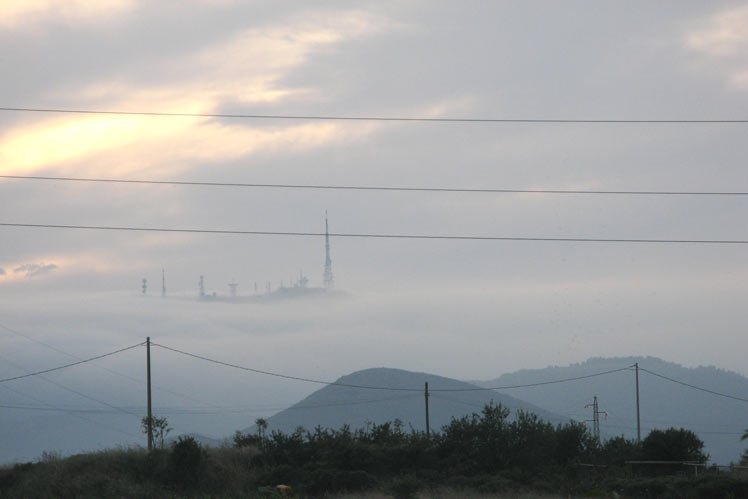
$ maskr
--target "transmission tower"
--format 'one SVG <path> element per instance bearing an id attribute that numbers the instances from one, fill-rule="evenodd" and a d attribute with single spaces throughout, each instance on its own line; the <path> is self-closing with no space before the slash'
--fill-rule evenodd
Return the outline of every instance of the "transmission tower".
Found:
<path id="1" fill-rule="evenodd" d="M 585 422 L 593 422 L 593 437 L 598 444 L 600 443 L 600 415 L 601 413 L 605 415 L 606 420 L 608 415 L 606 411 L 600 411 L 599 409 L 597 396 L 594 396 L 592 404 L 586 404 L 583 408 L 592 408 L 593 412 L 593 420 L 585 420 Z"/>
<path id="2" fill-rule="evenodd" d="M 148 279 L 144 278 L 142 280 L 142 294 L 145 295 L 147 294 L 147 280 Z"/>
<path id="3" fill-rule="evenodd" d="M 166 297 L 165 275 L 165 272 L 163 268 L 162 269 L 162 291 L 161 295 L 162 297 Z"/>
<path id="4" fill-rule="evenodd" d="M 329 234 L 328 223 L 327 210 L 325 213 L 325 260 L 323 282 L 324 280 L 324 287 L 327 291 L 334 289 L 334 279 L 332 269 L 332 264 L 330 254 L 330 249 Z"/>
<path id="5" fill-rule="evenodd" d="M 205 295 L 204 278 L 205 277 L 201 275 L 199 279 L 199 297 L 204 299 Z"/>

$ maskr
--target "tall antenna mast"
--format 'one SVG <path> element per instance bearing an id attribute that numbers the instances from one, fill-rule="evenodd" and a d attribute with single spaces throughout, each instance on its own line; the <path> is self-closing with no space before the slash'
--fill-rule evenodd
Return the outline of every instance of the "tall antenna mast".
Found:
<path id="1" fill-rule="evenodd" d="M 162 269 L 162 297 L 166 297 L 165 274 L 165 272 L 163 268 Z"/>
<path id="2" fill-rule="evenodd" d="M 327 210 L 325 212 L 325 257 L 324 274 L 323 278 L 324 282 L 324 287 L 327 291 L 334 289 L 334 279 L 332 271 L 332 264 L 330 254 L 329 232 Z"/>

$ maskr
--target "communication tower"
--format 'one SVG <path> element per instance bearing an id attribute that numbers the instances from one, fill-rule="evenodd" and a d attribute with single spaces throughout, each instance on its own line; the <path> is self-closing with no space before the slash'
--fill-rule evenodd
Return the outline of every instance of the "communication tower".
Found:
<path id="1" fill-rule="evenodd" d="M 334 279 L 332 269 L 332 264 L 330 254 L 330 250 L 329 233 L 327 211 L 325 213 L 325 259 L 323 279 L 324 284 L 324 288 L 328 291 L 334 289 Z"/>
<path id="2" fill-rule="evenodd" d="M 204 278 L 205 277 L 201 275 L 199 279 L 199 297 L 204 299 L 205 295 Z"/>
<path id="3" fill-rule="evenodd" d="M 144 278 L 142 280 L 142 294 L 145 296 L 147 293 L 147 280 L 148 279 Z"/>

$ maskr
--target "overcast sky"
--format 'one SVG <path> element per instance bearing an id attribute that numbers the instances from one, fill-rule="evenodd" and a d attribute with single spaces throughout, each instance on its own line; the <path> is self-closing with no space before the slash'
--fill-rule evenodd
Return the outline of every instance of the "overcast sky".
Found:
<path id="1" fill-rule="evenodd" d="M 171 234 L 0 227 L 0 324 L 76 356 L 94 355 L 152 338 L 164 344 L 255 368 L 329 380 L 362 368 L 391 366 L 466 379 L 487 379 L 517 369 L 576 363 L 593 356 L 652 355 L 690 366 L 710 364 L 747 374 L 748 245 L 645 244 L 359 239 L 332 238 L 333 272 L 344 298 L 265 305 L 196 302 L 198 277 L 204 274 L 208 291 L 226 295 L 233 278 L 241 295 L 306 274 L 313 286 L 321 286 L 325 243 L 320 237 Z M 662 2 L 535 1 L 515 2 L 292 2 L 84 0 L 4 0 L 0 9 L 0 107 L 229 114 L 548 119 L 747 119 L 748 111 L 748 6 L 743 2 L 666 1 Z M 185 181 L 516 189 L 748 191 L 748 124 L 554 124 L 398 122 L 231 119 L 0 112 L 0 170 L 1 174 Z M 274 231 L 322 232 L 327 209 L 332 232 L 492 236 L 748 240 L 748 196 L 634 196 L 345 191 L 97 184 L 0 179 L 1 222 Z M 260 406 L 290 402 L 318 387 L 229 372 L 158 350 L 155 370 L 164 386 L 224 406 L 238 387 Z M 2 377 L 70 361 L 69 357 L 3 329 L 0 350 L 16 364 L 0 363 Z M 85 379 L 93 393 L 140 402 L 141 390 L 122 379 L 100 381 L 82 366 L 66 378 L 71 387 Z M 113 364 L 142 379 L 142 354 L 127 353 Z M 161 268 L 165 269 L 170 299 L 160 300 Z M 138 296 L 143 277 L 150 281 L 149 297 Z"/>

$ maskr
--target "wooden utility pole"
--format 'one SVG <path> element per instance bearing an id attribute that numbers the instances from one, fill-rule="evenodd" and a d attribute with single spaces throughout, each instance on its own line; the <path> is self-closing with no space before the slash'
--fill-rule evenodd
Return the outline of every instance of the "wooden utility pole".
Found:
<path id="1" fill-rule="evenodd" d="M 151 371 L 150 348 L 151 344 L 150 341 L 150 337 L 147 337 L 146 345 L 147 347 L 147 443 L 149 452 L 153 450 L 153 428 L 152 409 L 151 386 Z"/>
<path id="2" fill-rule="evenodd" d="M 425 393 L 424 391 L 425 399 L 425 409 L 426 429 L 426 433 L 427 439 L 430 439 L 430 432 L 429 409 L 429 397 L 428 382 L 425 382 Z"/>
<path id="3" fill-rule="evenodd" d="M 636 389 L 636 400 L 637 422 L 637 441 L 640 442 L 641 440 L 641 436 L 640 413 L 640 407 L 639 384 L 639 367 L 638 363 L 639 362 L 635 363 Z"/>

